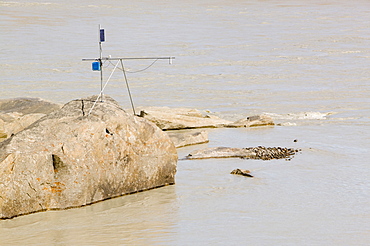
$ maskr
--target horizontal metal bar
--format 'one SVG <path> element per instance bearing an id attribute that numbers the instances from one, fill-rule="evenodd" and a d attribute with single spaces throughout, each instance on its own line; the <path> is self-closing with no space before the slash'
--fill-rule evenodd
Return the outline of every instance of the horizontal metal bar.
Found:
<path id="1" fill-rule="evenodd" d="M 85 58 L 81 60 L 84 61 L 91 61 L 108 60 L 138 60 L 136 59 L 141 60 L 148 59 L 152 60 L 161 59 L 175 59 L 175 57 L 136 57 L 138 58 L 132 57 L 115 58 L 109 57 L 103 57 L 101 58 Z"/>

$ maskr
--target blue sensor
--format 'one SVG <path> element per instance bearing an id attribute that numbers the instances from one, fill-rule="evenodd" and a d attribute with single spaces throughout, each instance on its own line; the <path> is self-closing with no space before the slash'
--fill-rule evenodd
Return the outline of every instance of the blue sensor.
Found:
<path id="1" fill-rule="evenodd" d="M 100 71 L 101 70 L 100 66 L 100 62 L 93 62 L 92 65 L 92 70 L 95 71 Z"/>

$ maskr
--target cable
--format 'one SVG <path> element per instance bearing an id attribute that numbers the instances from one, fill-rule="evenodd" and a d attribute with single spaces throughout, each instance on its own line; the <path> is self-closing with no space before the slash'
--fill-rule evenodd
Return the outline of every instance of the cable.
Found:
<path id="1" fill-rule="evenodd" d="M 136 73 L 144 71 L 148 69 L 152 66 L 155 64 L 153 63 L 155 63 L 159 60 L 157 59 L 153 61 L 150 65 L 143 69 L 131 72 L 129 71 L 125 71 L 128 73 Z"/>
<path id="2" fill-rule="evenodd" d="M 127 71 L 125 70 L 126 73 L 136 73 L 144 71 L 148 69 L 156 63 L 159 59 L 155 59 L 151 64 L 143 69 L 135 71 L 129 72 L 131 71 Z M 107 61 L 112 65 L 115 66 L 111 61 Z M 122 69 L 118 67 L 117 69 L 122 70 L 120 71 L 124 71 Z"/>
<path id="3" fill-rule="evenodd" d="M 118 61 L 110 75 L 104 86 L 101 90 L 98 97 L 97 98 L 90 110 L 88 114 L 88 116 L 90 115 L 92 111 L 100 97 L 104 96 L 103 95 L 103 92 L 105 89 L 115 70 L 118 67 L 119 61 Z"/>

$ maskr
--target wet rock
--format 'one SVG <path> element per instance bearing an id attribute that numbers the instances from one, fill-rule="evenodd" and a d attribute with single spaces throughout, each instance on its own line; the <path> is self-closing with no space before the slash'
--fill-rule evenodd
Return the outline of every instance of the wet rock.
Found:
<path id="1" fill-rule="evenodd" d="M 212 148 L 207 148 L 199 150 L 196 150 L 190 153 L 187 157 L 187 159 L 198 159 L 219 158 L 228 158 L 235 157 L 240 158 L 248 156 L 250 157 L 256 154 L 251 151 L 249 151 L 245 149 L 240 148 L 220 147 L 216 147 Z"/>
<path id="2" fill-rule="evenodd" d="M 94 103 L 95 97 L 71 101 L 58 110 L 42 118 L 13 136 L 0 143 L 0 218 L 9 218 L 20 215 L 44 210 L 69 208 L 82 206 L 106 199 L 175 183 L 177 155 L 175 146 L 164 132 L 148 120 L 128 114 L 112 99 L 106 96 L 104 102 L 97 102 L 90 115 L 87 114 Z"/>
<path id="3" fill-rule="evenodd" d="M 176 148 L 178 148 L 191 145 L 200 144 L 209 142 L 208 135 L 207 131 L 203 131 L 185 130 L 178 130 L 176 131 L 166 131 Z"/>
<path id="4" fill-rule="evenodd" d="M 256 116 L 251 116 L 244 119 L 239 120 L 234 122 L 234 123 L 226 125 L 226 127 L 248 127 L 265 126 L 269 126 L 274 125 L 273 119 L 269 116 L 265 115 L 254 115 Z"/>
<path id="5" fill-rule="evenodd" d="M 231 171 L 231 174 L 240 175 L 249 177 L 253 177 L 253 175 L 251 175 L 249 170 L 238 169 L 234 169 L 236 170 Z"/>
<path id="6" fill-rule="evenodd" d="M 186 158 L 189 159 L 197 159 L 220 158 L 231 158 L 233 157 L 247 159 L 259 159 L 264 160 L 279 159 L 283 159 L 290 160 L 293 156 L 298 150 L 291 148 L 273 147 L 269 147 L 257 146 L 259 147 L 241 148 L 219 147 L 202 149 L 200 150 L 196 150 L 190 153 Z"/>

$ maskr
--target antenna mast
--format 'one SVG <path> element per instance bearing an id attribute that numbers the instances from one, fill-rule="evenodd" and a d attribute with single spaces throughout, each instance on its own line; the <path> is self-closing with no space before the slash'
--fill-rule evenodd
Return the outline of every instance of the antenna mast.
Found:
<path id="1" fill-rule="evenodd" d="M 105 42 L 105 36 L 104 29 L 101 29 L 101 25 L 99 23 L 99 42 L 100 56 L 99 61 L 100 73 L 101 89 L 100 88 L 101 94 L 101 103 L 103 100 L 103 75 L 102 53 L 102 42 Z"/>
<path id="2" fill-rule="evenodd" d="M 99 46 L 100 54 L 99 58 L 86 58 L 81 61 L 92 61 L 92 71 L 100 71 L 100 93 L 93 106 L 88 114 L 89 115 L 93 109 L 100 97 L 100 102 L 103 102 L 103 92 L 114 72 L 119 65 L 120 64 L 126 84 L 127 89 L 134 115 L 136 115 L 134 106 L 129 86 L 126 73 L 124 66 L 123 60 L 155 60 L 153 63 L 157 60 L 163 60 L 161 59 L 169 60 L 169 64 L 172 64 L 172 60 L 176 57 L 118 57 L 114 58 L 110 57 L 103 57 L 102 47 L 102 43 L 105 42 L 105 31 L 101 27 L 99 24 Z M 115 66 L 111 73 L 104 86 L 103 85 L 103 61 L 117 61 Z"/>

